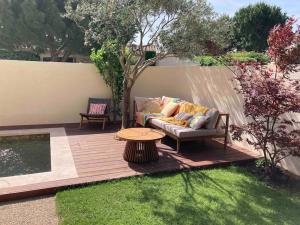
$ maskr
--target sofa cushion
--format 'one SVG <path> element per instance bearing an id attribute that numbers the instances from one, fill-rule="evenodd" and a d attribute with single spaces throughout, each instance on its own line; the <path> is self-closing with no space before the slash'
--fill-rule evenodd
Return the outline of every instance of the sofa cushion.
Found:
<path id="1" fill-rule="evenodd" d="M 148 122 L 176 136 L 181 138 L 198 137 L 203 137 L 211 135 L 220 135 L 224 134 L 224 131 L 217 129 L 203 129 L 195 130 L 191 128 L 184 127 L 172 124 L 162 121 L 158 119 L 152 119 Z"/>
<path id="2" fill-rule="evenodd" d="M 163 96 L 162 99 L 162 106 L 165 107 L 168 103 L 173 102 L 174 103 L 178 103 L 180 100 L 180 98 L 176 98 Z"/>
<path id="3" fill-rule="evenodd" d="M 137 112 L 142 112 L 143 110 L 144 105 L 148 102 L 152 100 L 162 101 L 161 100 L 161 98 L 159 97 L 154 98 L 148 97 L 137 97 L 133 98 L 135 99 L 136 106 L 137 108 Z"/>
<path id="4" fill-rule="evenodd" d="M 167 124 L 170 124 L 166 122 L 159 119 L 152 119 L 148 121 L 150 122 L 149 123 L 154 125 L 162 129 L 164 129 Z"/>
<path id="5" fill-rule="evenodd" d="M 188 120 L 193 116 L 191 114 L 183 112 L 179 113 L 174 117 L 176 120 Z"/>
<path id="6" fill-rule="evenodd" d="M 218 110 L 214 108 L 210 109 L 209 111 L 207 111 L 205 115 L 208 117 L 208 121 L 206 125 L 205 124 L 205 128 L 210 129 L 211 129 L 215 128 L 216 125 L 218 120 L 219 114 L 220 114 Z"/>
<path id="7" fill-rule="evenodd" d="M 199 137 L 203 137 L 213 135 L 221 135 L 225 133 L 221 130 L 217 129 L 201 129 L 195 130 L 191 128 L 186 128 L 184 129 L 178 130 L 175 135 L 181 138 L 186 138 Z"/>
<path id="8" fill-rule="evenodd" d="M 160 113 L 162 109 L 161 108 L 161 100 L 157 99 L 150 99 L 146 101 L 145 102 L 142 107 L 142 110 L 140 111 L 147 113 Z"/>
<path id="9" fill-rule="evenodd" d="M 201 128 L 205 126 L 204 125 L 208 122 L 209 117 L 206 116 L 201 113 L 198 113 L 194 115 L 192 119 L 191 119 L 189 123 L 189 127 L 191 127 L 191 128 L 196 130 Z"/>
<path id="10" fill-rule="evenodd" d="M 161 112 L 162 115 L 166 117 L 168 117 L 172 116 L 178 107 L 178 103 L 175 103 L 171 102 L 169 103 L 165 106 Z"/>

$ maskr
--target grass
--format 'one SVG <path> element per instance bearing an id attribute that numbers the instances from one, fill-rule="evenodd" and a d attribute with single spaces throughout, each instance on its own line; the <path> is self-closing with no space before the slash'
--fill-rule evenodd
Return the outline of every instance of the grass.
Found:
<path id="1" fill-rule="evenodd" d="M 241 168 L 232 167 L 227 169 L 201 170 L 189 172 L 132 178 L 123 180 L 109 182 L 87 187 L 68 190 L 58 193 L 56 198 L 58 214 L 63 225 L 69 224 L 138 225 L 161 225 L 165 224 L 172 225 L 180 224 L 187 225 L 209 224 L 214 225 L 243 225 L 266 224 L 295 225 L 300 223 L 300 194 L 296 192 L 290 192 L 286 190 L 273 188 L 258 180 Z"/>

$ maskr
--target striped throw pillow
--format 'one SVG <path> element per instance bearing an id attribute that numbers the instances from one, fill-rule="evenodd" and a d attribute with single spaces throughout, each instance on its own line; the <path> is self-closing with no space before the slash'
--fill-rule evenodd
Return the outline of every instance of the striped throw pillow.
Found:
<path id="1" fill-rule="evenodd" d="M 182 113 L 178 113 L 174 118 L 177 120 L 186 120 L 190 119 L 193 115 L 185 112 L 180 112 Z"/>
<path id="2" fill-rule="evenodd" d="M 103 115 L 105 111 L 106 107 L 106 104 L 97 104 L 91 103 L 90 106 L 89 110 L 89 114 L 98 115 Z"/>

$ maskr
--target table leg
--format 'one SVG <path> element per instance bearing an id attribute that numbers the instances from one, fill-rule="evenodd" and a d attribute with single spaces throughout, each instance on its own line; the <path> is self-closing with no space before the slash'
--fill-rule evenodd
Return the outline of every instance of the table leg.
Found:
<path id="1" fill-rule="evenodd" d="M 155 141 L 140 142 L 128 141 L 127 142 L 125 148 L 125 150 L 123 156 L 124 160 L 135 163 L 141 163 L 158 160 L 159 157 L 158 152 Z"/>

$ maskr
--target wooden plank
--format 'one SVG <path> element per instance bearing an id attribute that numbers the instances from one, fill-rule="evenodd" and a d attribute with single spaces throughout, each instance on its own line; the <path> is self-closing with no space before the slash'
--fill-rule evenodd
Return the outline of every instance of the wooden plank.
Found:
<path id="1" fill-rule="evenodd" d="M 167 145 L 163 143 L 158 143 L 159 153 L 160 157 L 158 161 L 144 164 L 131 164 L 123 160 L 123 153 L 126 142 L 115 140 L 115 136 L 118 126 L 111 126 L 108 131 L 93 128 L 82 130 L 78 130 L 78 124 L 72 125 L 64 125 L 69 141 L 70 146 L 74 159 L 75 166 L 79 177 L 75 178 L 14 187 L 0 189 L 0 201 L 24 198 L 52 193 L 70 186 L 86 184 L 127 177 L 166 171 L 174 171 L 189 168 L 210 168 L 218 166 L 225 166 L 234 163 L 238 164 L 254 160 L 258 157 L 258 153 L 234 146 L 228 146 L 228 150 L 224 151 L 222 145 L 217 141 L 204 145 L 197 143 L 188 144 L 183 143 L 183 152 L 177 153 L 172 147 L 177 146 L 172 141 Z M 59 127 L 55 125 L 49 125 L 45 126 L 25 126 L 28 128 L 36 128 Z M 19 129 L 23 127 L 14 127 L 10 129 Z"/>

